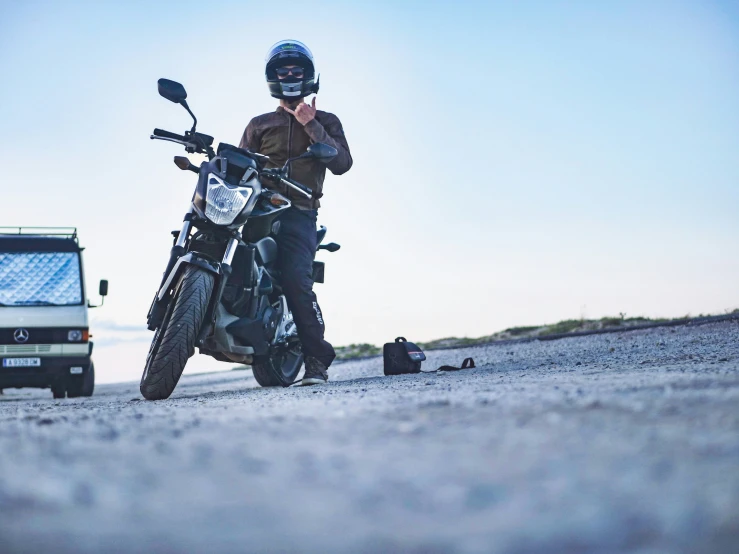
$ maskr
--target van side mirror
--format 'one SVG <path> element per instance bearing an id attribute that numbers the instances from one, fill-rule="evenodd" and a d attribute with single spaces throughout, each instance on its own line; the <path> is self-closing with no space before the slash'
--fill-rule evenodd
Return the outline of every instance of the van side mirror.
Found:
<path id="1" fill-rule="evenodd" d="M 88 300 L 88 308 L 95 308 L 103 306 L 104 300 L 108 293 L 108 280 L 101 280 L 99 284 L 99 294 L 102 298 L 101 304 L 97 305 L 91 304 Z"/>

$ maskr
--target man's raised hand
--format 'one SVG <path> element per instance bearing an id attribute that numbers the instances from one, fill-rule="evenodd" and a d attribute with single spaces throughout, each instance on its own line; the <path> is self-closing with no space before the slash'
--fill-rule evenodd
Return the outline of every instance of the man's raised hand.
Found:
<path id="1" fill-rule="evenodd" d="M 295 116 L 295 117 L 300 124 L 305 125 L 315 118 L 316 110 L 316 97 L 314 96 L 310 105 L 304 102 L 300 103 L 294 110 L 284 106 L 285 111 Z"/>

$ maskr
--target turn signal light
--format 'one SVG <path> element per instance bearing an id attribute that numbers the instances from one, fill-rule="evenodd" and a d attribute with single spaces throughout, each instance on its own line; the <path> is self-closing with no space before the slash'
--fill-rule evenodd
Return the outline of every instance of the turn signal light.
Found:
<path id="1" fill-rule="evenodd" d="M 174 158 L 174 162 L 177 167 L 182 170 L 187 170 L 190 168 L 191 164 L 190 160 L 187 157 L 183 156 L 175 156 Z"/>
<path id="2" fill-rule="evenodd" d="M 270 203 L 275 206 L 283 206 L 288 204 L 288 200 L 286 199 L 282 196 L 276 193 L 273 193 L 270 198 Z"/>

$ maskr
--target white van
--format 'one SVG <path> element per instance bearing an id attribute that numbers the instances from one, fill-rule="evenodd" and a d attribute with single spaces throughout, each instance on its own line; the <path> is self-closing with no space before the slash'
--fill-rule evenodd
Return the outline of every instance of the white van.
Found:
<path id="1" fill-rule="evenodd" d="M 91 358 L 93 344 L 89 339 L 88 307 L 94 307 L 87 301 L 82 258 L 82 249 L 79 245 L 76 229 L 58 228 L 0 228 L 0 389 L 28 387 L 51 388 L 54 398 L 91 396 L 94 388 L 94 368 Z M 102 279 L 99 290 L 101 297 L 107 295 L 108 282 Z"/>

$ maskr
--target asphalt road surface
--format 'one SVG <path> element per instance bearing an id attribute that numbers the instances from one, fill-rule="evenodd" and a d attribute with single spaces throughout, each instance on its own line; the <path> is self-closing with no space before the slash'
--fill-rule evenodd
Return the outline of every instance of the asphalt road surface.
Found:
<path id="1" fill-rule="evenodd" d="M 384 377 L 380 358 L 335 365 L 328 386 L 262 390 L 245 370 L 185 377 L 169 401 L 143 402 L 136 383 L 99 386 L 93 398 L 58 401 L 47 391 L 7 391 L 0 399 L 0 552 L 112 553 L 297 552 L 385 553 L 548 552 L 739 552 L 739 321 L 656 329 L 558 340 L 429 352 L 426 371 L 473 355 L 479 368 L 462 372 Z"/>

